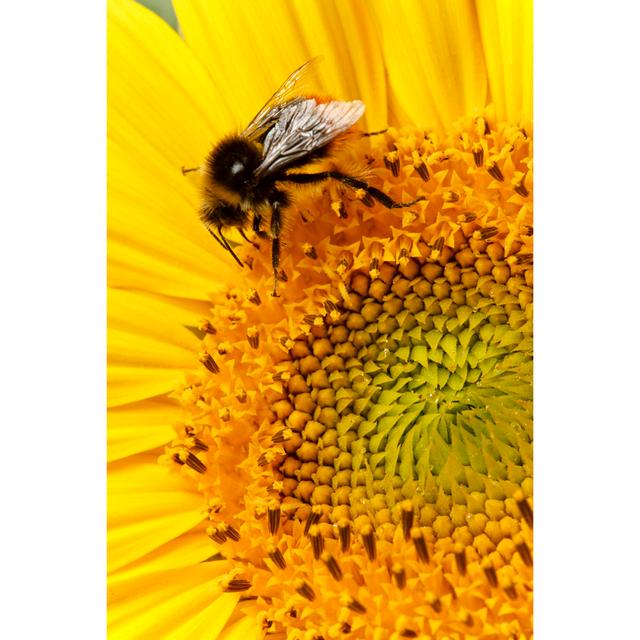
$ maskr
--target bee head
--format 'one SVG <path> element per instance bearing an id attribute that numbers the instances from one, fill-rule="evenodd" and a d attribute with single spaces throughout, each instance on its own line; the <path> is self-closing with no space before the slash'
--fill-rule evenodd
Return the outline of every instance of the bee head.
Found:
<path id="1" fill-rule="evenodd" d="M 238 136 L 228 138 L 220 142 L 212 151 L 207 160 L 207 168 L 214 181 L 237 193 L 243 193 L 245 190 L 261 160 L 260 152 L 256 145 L 244 138 Z"/>

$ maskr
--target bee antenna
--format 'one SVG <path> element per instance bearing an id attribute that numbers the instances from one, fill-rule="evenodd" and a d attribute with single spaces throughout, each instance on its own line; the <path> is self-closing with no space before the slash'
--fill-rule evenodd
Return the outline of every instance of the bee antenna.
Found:
<path id="1" fill-rule="evenodd" d="M 384 134 L 388 131 L 388 128 L 371 132 L 365 132 L 361 133 L 361 137 L 370 137 Z"/>

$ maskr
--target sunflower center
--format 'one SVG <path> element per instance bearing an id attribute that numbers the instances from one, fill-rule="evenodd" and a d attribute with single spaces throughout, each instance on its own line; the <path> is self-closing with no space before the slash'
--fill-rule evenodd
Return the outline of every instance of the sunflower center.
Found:
<path id="1" fill-rule="evenodd" d="M 310 335 L 295 341 L 290 350 L 294 373 L 286 380 L 287 398 L 273 404 L 277 417 L 274 441 L 282 444 L 286 453 L 278 467 L 283 479 L 281 494 L 286 511 L 297 505 L 296 518 L 307 519 L 312 505 L 324 505 L 329 521 L 337 522 L 345 518 L 361 524 L 371 522 L 381 536 L 392 539 L 395 526 L 402 523 L 408 499 L 417 525 L 432 526 L 437 537 L 450 536 L 455 529 L 474 523 L 478 533 L 485 530 L 475 522 L 474 515 L 483 512 L 487 500 L 494 501 L 493 508 L 505 513 L 505 502 L 531 474 L 531 336 L 532 295 L 526 270 L 508 265 L 500 245 L 489 244 L 478 256 L 466 248 L 439 260 L 404 259 L 400 264 L 384 263 L 367 273 L 352 273 L 346 298 L 339 304 L 330 304 L 324 316 L 313 317 Z"/>
<path id="2" fill-rule="evenodd" d="M 336 184 L 297 198 L 281 266 L 287 275 L 280 298 L 271 298 L 272 272 L 268 254 L 246 249 L 243 261 L 252 267 L 247 285 L 215 300 L 211 316 L 203 324 L 202 368 L 180 392 L 187 416 L 166 459 L 196 480 L 207 502 L 208 534 L 225 557 L 237 559 L 237 568 L 220 587 L 244 593 L 252 615 L 264 615 L 266 629 L 291 632 L 290 638 L 336 637 L 345 632 L 368 638 L 487 632 L 501 637 L 530 627 L 532 508 L 532 240 L 530 186 L 531 141 L 521 126 L 489 126 L 483 117 L 460 122 L 446 138 L 414 130 L 392 131 L 370 148 L 368 139 L 351 147 L 353 166 L 367 165 L 372 184 L 399 203 L 425 199 L 403 209 L 388 209 Z"/>

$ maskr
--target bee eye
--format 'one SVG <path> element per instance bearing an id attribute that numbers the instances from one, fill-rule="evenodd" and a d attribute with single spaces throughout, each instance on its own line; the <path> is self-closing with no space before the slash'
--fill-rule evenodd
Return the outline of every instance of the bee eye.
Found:
<path id="1" fill-rule="evenodd" d="M 237 160 L 231 165 L 230 170 L 230 172 L 232 176 L 238 175 L 240 173 L 244 171 L 244 165 L 241 161 Z"/>

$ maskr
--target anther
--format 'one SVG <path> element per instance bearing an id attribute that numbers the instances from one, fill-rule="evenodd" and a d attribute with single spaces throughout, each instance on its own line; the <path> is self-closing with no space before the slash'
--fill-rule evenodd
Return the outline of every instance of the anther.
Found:
<path id="1" fill-rule="evenodd" d="M 318 255 L 316 250 L 314 246 L 306 242 L 301 246 L 305 255 L 306 256 L 313 259 L 317 259 Z"/>
<path id="2" fill-rule="evenodd" d="M 517 535 L 513 540 L 516 550 L 522 559 L 526 566 L 533 566 L 533 560 L 530 549 L 522 537 L 523 536 Z"/>
<path id="3" fill-rule="evenodd" d="M 434 242 L 431 246 L 433 252 L 439 252 L 443 249 L 445 240 L 444 237 L 440 236 Z"/>
<path id="4" fill-rule="evenodd" d="M 371 259 L 369 268 L 369 272 L 372 278 L 376 278 L 380 275 L 379 266 L 379 262 L 378 258 L 375 257 Z"/>
<path id="5" fill-rule="evenodd" d="M 498 580 L 496 571 L 490 559 L 487 556 L 482 562 L 482 568 L 486 578 L 490 585 L 494 588 L 498 586 Z"/>
<path id="6" fill-rule="evenodd" d="M 340 200 L 331 202 L 331 208 L 336 214 L 339 218 L 343 219 L 347 218 L 347 212 L 343 202 Z"/>
<path id="7" fill-rule="evenodd" d="M 350 610 L 360 614 L 364 614 L 367 610 L 365 606 L 355 598 L 351 597 L 346 605 Z"/>
<path id="8" fill-rule="evenodd" d="M 263 467 L 271 463 L 275 460 L 276 454 L 271 450 L 267 450 L 260 455 L 257 462 L 260 467 Z"/>
<path id="9" fill-rule="evenodd" d="M 228 593 L 233 593 L 246 591 L 251 588 L 251 582 L 245 579 L 238 579 L 236 578 L 229 581 L 224 591 Z"/>
<path id="10" fill-rule="evenodd" d="M 268 525 L 270 535 L 275 535 L 278 529 L 280 522 L 280 505 L 276 503 L 277 504 L 271 504 L 268 508 Z"/>
<path id="11" fill-rule="evenodd" d="M 210 323 L 206 318 L 203 318 L 198 325 L 198 329 L 203 332 L 212 335 L 216 335 L 217 331 Z"/>
<path id="12" fill-rule="evenodd" d="M 451 203 L 457 202 L 460 199 L 460 195 L 456 192 L 452 190 L 448 190 L 443 193 L 444 202 Z"/>
<path id="13" fill-rule="evenodd" d="M 434 594 L 427 594 L 426 598 L 427 602 L 436 613 L 440 613 L 442 610 L 442 604 L 440 598 Z"/>
<path id="14" fill-rule="evenodd" d="M 351 530 L 350 525 L 348 519 L 341 519 L 338 523 L 338 530 L 340 543 L 342 552 L 346 552 L 350 548 Z"/>
<path id="15" fill-rule="evenodd" d="M 357 189 L 355 192 L 355 197 L 360 200 L 364 206 L 371 207 L 373 206 L 375 202 L 372 196 L 363 189 Z"/>
<path id="16" fill-rule="evenodd" d="M 516 254 L 516 258 L 517 264 L 522 265 L 529 265 L 533 264 L 533 254 L 531 253 L 522 253 L 517 255 Z"/>
<path id="17" fill-rule="evenodd" d="M 513 600 L 517 599 L 517 592 L 513 583 L 510 582 L 504 585 L 504 590 L 508 597 Z"/>
<path id="18" fill-rule="evenodd" d="M 297 593 L 309 601 L 312 601 L 316 598 L 315 593 L 310 585 L 306 581 L 299 579 L 294 582 L 294 587 Z"/>
<path id="19" fill-rule="evenodd" d="M 429 171 L 427 166 L 423 158 L 414 150 L 413 157 L 413 166 L 416 171 L 422 180 L 425 182 L 429 181 L 430 177 Z"/>
<path id="20" fill-rule="evenodd" d="M 287 565 L 286 566 L 286 561 L 280 549 L 276 546 L 272 546 L 268 548 L 268 554 L 270 558 L 274 563 L 278 567 L 281 569 L 285 569 Z"/>
<path id="21" fill-rule="evenodd" d="M 397 588 L 402 589 L 406 586 L 406 573 L 404 568 L 397 563 L 392 566 L 392 574 Z"/>
<path id="22" fill-rule="evenodd" d="M 457 568 L 459 573 L 464 576 L 467 570 L 467 562 L 465 550 L 465 546 L 461 543 L 456 543 L 454 550 L 455 559 Z"/>
<path id="23" fill-rule="evenodd" d="M 247 291 L 246 295 L 246 299 L 250 302 L 255 305 L 259 305 L 261 304 L 261 300 L 259 295 L 256 289 L 252 288 Z"/>
<path id="24" fill-rule="evenodd" d="M 498 228 L 494 226 L 489 226 L 479 230 L 479 236 L 482 240 L 486 240 L 497 235 L 498 233 Z"/>
<path id="25" fill-rule="evenodd" d="M 314 505 L 312 508 L 310 513 L 306 520 L 305 525 L 304 534 L 308 535 L 311 527 L 319 522 L 323 512 L 321 505 Z"/>
<path id="26" fill-rule="evenodd" d="M 399 633 L 400 637 L 407 638 L 416 638 L 418 637 L 418 633 L 410 629 L 404 629 Z"/>
<path id="27" fill-rule="evenodd" d="M 343 577 L 343 573 L 337 560 L 332 554 L 326 552 L 322 554 L 322 559 L 332 577 L 337 581 L 341 581 Z"/>
<path id="28" fill-rule="evenodd" d="M 240 535 L 239 533 L 232 525 L 226 524 L 225 531 L 226 536 L 231 539 L 235 541 L 241 540 L 240 539 Z"/>
<path id="29" fill-rule="evenodd" d="M 293 431 L 289 428 L 282 429 L 272 436 L 272 441 L 275 445 L 275 443 L 281 443 L 286 441 L 290 439 L 293 435 Z"/>
<path id="30" fill-rule="evenodd" d="M 533 513 L 532 509 L 527 500 L 522 490 L 518 490 L 514 495 L 514 498 L 516 501 L 517 506 L 521 514 L 527 525 L 531 528 L 533 528 Z"/>
<path id="31" fill-rule="evenodd" d="M 207 469 L 206 465 L 199 460 L 192 452 L 184 453 L 180 454 L 174 454 L 174 460 L 180 464 L 185 464 L 197 472 L 203 474 L 205 473 Z"/>
<path id="32" fill-rule="evenodd" d="M 482 166 L 484 157 L 484 150 L 481 144 L 475 143 L 472 148 L 472 152 L 475 165 L 478 167 Z"/>
<path id="33" fill-rule="evenodd" d="M 341 627 L 340 629 L 341 633 L 346 634 L 352 633 L 351 632 L 351 626 L 348 622 L 344 622 Z"/>
<path id="34" fill-rule="evenodd" d="M 321 556 L 323 552 L 324 548 L 324 540 L 319 528 L 317 525 L 313 525 L 309 531 L 309 536 L 311 543 L 314 559 L 318 560 Z"/>
<path id="35" fill-rule="evenodd" d="M 223 544 L 227 538 L 225 534 L 224 529 L 216 525 L 208 527 L 206 531 L 207 534 L 211 539 L 220 544 Z"/>
<path id="36" fill-rule="evenodd" d="M 518 183 L 514 186 L 514 191 L 523 197 L 528 197 L 529 193 L 528 189 L 526 187 L 522 181 Z"/>
<path id="37" fill-rule="evenodd" d="M 247 328 L 247 332 L 246 333 L 249 344 L 253 349 L 258 348 L 259 344 L 259 332 L 257 327 L 252 326 Z"/>
<path id="38" fill-rule="evenodd" d="M 414 544 L 418 558 L 421 562 L 425 563 L 429 563 L 429 555 L 424 536 L 421 530 L 417 527 L 413 527 L 410 532 L 410 535 Z"/>
<path id="39" fill-rule="evenodd" d="M 395 178 L 399 175 L 400 161 L 399 163 L 398 151 L 392 151 L 386 154 L 385 154 L 383 159 L 385 167 L 392 172 Z"/>
<path id="40" fill-rule="evenodd" d="M 504 181 L 504 176 L 499 166 L 494 162 L 492 161 L 488 163 L 487 169 L 488 173 L 497 180 L 501 182 Z"/>
<path id="41" fill-rule="evenodd" d="M 204 351 L 199 354 L 199 360 L 210 372 L 215 374 L 219 373 L 220 369 L 217 363 L 216 363 L 208 352 Z"/>
<path id="42" fill-rule="evenodd" d="M 197 437 L 193 437 L 193 444 L 191 447 L 192 449 L 202 451 L 208 451 L 209 448 L 208 445 L 198 438 Z"/>
<path id="43" fill-rule="evenodd" d="M 369 559 L 372 561 L 376 559 L 377 555 L 376 538 L 375 533 L 371 525 L 365 525 L 361 531 L 361 539 L 366 552 Z"/>
<path id="44" fill-rule="evenodd" d="M 401 516 L 402 528 L 405 541 L 410 538 L 411 533 L 411 529 L 413 525 L 414 514 L 413 505 L 410 500 L 406 500 L 402 502 L 401 508 L 402 510 Z"/>

